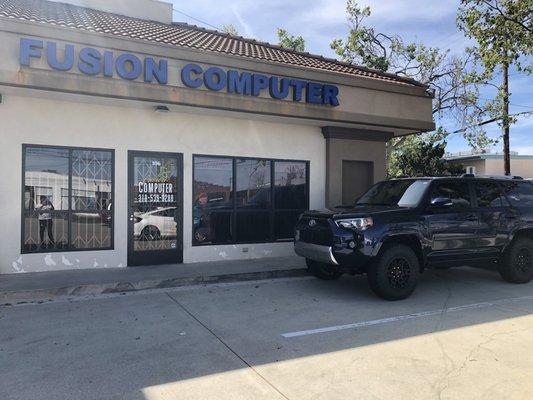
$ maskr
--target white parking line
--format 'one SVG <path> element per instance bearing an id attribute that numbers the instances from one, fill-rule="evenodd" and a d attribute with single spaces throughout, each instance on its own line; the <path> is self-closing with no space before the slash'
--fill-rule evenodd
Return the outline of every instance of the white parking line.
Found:
<path id="1" fill-rule="evenodd" d="M 445 313 L 449 313 L 475 309 L 485 308 L 523 301 L 533 300 L 533 296 L 525 296 L 523 297 L 511 298 L 465 305 L 435 310 L 421 312 L 397 316 L 373 320 L 364 321 L 343 325 L 332 326 L 308 330 L 285 333 L 282 333 L 281 336 L 287 338 L 291 338 L 318 334 L 336 331 L 346 330 L 377 325 L 381 325 L 391 323 L 438 315 Z"/>

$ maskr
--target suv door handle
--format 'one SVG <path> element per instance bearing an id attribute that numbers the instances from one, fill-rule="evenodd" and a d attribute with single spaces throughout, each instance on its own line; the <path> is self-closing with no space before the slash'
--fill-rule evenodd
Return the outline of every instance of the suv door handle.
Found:
<path id="1" fill-rule="evenodd" d="M 466 217 L 466 220 L 469 221 L 478 221 L 478 217 L 474 215 L 470 215 Z"/>

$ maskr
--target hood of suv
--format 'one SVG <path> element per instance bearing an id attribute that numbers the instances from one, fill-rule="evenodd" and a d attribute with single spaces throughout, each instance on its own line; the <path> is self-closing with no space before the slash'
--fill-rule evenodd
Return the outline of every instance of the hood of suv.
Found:
<path id="1" fill-rule="evenodd" d="M 376 215 L 376 214 L 395 213 L 404 212 L 409 209 L 396 206 L 340 206 L 318 210 L 311 210 L 304 213 L 305 216 L 316 218 L 332 218 L 336 219 L 341 218 L 362 217 Z"/>

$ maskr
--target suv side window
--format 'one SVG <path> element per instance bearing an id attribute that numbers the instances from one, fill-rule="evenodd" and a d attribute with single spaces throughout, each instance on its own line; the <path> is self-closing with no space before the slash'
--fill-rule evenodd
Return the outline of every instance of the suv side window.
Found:
<path id="1" fill-rule="evenodd" d="M 533 184 L 529 182 L 525 181 L 521 182 L 512 181 L 503 183 L 504 191 L 512 205 L 518 207 L 533 207 Z"/>
<path id="2" fill-rule="evenodd" d="M 437 182 L 432 189 L 431 194 L 430 200 L 433 200 L 437 198 L 448 198 L 452 200 L 454 210 L 455 209 L 466 209 L 472 207 L 472 201 L 469 186 L 467 182 L 458 180 L 456 181 L 451 181 Z"/>
<path id="3" fill-rule="evenodd" d="M 495 182 L 481 181 L 475 181 L 474 184 L 477 199 L 478 207 L 483 208 L 489 208 L 500 207 L 508 205 L 506 200 L 499 185 Z"/>

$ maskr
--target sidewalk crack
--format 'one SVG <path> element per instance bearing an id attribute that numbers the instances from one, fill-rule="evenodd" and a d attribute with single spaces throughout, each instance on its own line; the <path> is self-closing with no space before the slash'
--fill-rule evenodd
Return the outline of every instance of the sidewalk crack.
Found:
<path id="1" fill-rule="evenodd" d="M 271 382 L 241 356 L 232 348 L 219 336 L 211 329 L 199 319 L 181 303 L 167 292 L 165 292 L 168 297 L 179 307 L 205 329 L 221 343 L 225 347 L 233 354 L 243 363 L 249 368 L 262 380 L 266 383 L 281 396 L 287 400 L 291 400 L 283 393 Z"/>

